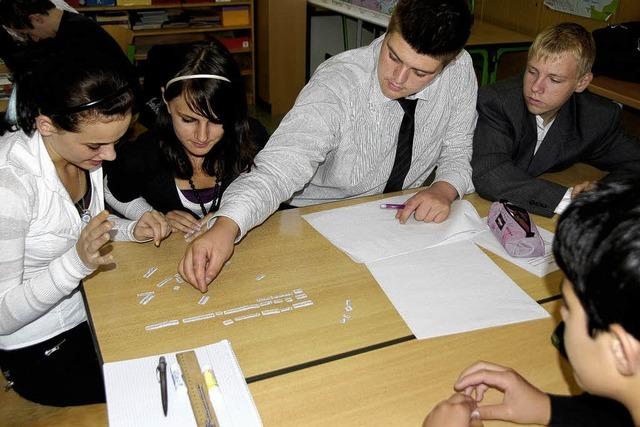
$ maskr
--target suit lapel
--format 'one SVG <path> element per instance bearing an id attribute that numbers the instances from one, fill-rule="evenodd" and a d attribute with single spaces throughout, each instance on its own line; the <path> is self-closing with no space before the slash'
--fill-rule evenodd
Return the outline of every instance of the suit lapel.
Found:
<path id="1" fill-rule="evenodd" d="M 536 153 L 533 157 L 528 170 L 533 176 L 537 176 L 550 170 L 567 158 L 567 148 L 571 147 L 576 137 L 575 112 L 575 98 L 572 96 L 563 106 L 560 110 Z"/>
<path id="2" fill-rule="evenodd" d="M 532 161 L 534 150 L 537 140 L 537 133 L 535 121 L 535 116 L 528 112 L 525 106 L 524 115 L 525 113 L 525 118 L 523 122 L 523 131 L 518 148 L 518 152 L 516 155 L 516 163 L 519 168 L 524 170 L 528 170 Z"/>

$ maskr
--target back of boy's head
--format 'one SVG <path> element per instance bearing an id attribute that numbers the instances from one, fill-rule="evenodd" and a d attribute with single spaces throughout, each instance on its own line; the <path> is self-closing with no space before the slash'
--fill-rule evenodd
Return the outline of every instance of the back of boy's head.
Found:
<path id="1" fill-rule="evenodd" d="M 466 0 L 400 0 L 397 5 L 390 19 L 388 27 L 388 33 L 397 32 L 417 53 L 443 59 L 447 61 L 453 59 L 465 45 L 469 37 L 473 20 L 468 4 Z"/>
<path id="2" fill-rule="evenodd" d="M 14 29 L 22 29 L 33 28 L 29 16 L 35 14 L 47 15 L 50 10 L 55 8 L 55 5 L 48 0 L 0 0 L 0 23 L 6 27 Z"/>
<path id="3" fill-rule="evenodd" d="M 581 77 L 590 72 L 594 62 L 596 54 L 595 42 L 590 32 L 580 25 L 575 23 L 561 23 L 547 28 L 537 35 L 529 50 L 528 57 L 530 59 L 534 58 L 544 60 L 554 59 L 563 54 L 569 53 L 576 59 L 577 65 L 577 78 Z"/>
<path id="4" fill-rule="evenodd" d="M 559 220 L 553 247 L 554 253 L 559 266 L 573 285 L 573 289 L 587 315 L 589 332 L 593 336 L 600 331 L 607 331 L 612 324 L 618 324 L 640 341 L 640 317 L 637 312 L 640 307 L 640 180 L 636 180 L 613 183 L 599 183 L 595 190 L 580 194 L 570 205 Z"/>

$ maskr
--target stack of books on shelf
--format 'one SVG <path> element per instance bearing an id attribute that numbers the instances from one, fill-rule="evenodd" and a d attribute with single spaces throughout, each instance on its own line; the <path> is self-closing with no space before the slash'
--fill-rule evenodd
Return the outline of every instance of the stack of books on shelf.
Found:
<path id="1" fill-rule="evenodd" d="M 194 9 L 188 11 L 189 17 L 189 21 L 190 25 L 195 27 L 206 26 L 220 26 L 220 15 L 216 11 L 205 9 Z"/>
<path id="2" fill-rule="evenodd" d="M 95 14 L 95 18 L 96 22 L 101 25 L 120 25 L 127 28 L 131 29 L 131 26 L 129 18 L 129 14 L 125 11 L 112 11 L 106 11 Z"/>
<path id="3" fill-rule="evenodd" d="M 168 10 L 167 19 L 162 25 L 163 28 L 183 28 L 189 26 L 189 15 L 181 10 L 176 9 Z"/>
<path id="4" fill-rule="evenodd" d="M 146 10 L 144 11 L 139 11 L 135 13 L 135 17 L 133 27 L 134 30 L 151 29 L 156 29 L 161 28 L 164 23 L 168 20 L 168 14 L 166 10 Z"/>

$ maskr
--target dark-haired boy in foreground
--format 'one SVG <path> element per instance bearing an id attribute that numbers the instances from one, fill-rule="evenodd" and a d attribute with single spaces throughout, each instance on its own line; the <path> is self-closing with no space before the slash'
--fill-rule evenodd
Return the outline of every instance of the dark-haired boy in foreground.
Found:
<path id="1" fill-rule="evenodd" d="M 535 387 L 511 369 L 485 362 L 478 362 L 464 371 L 454 386 L 457 393 L 435 407 L 424 423 L 424 427 L 445 426 L 479 426 L 481 419 L 496 419 L 520 423 L 559 426 L 640 426 L 640 317 L 637 310 L 640 305 L 640 181 L 619 183 L 600 183 L 594 191 L 580 194 L 569 206 L 560 219 L 554 243 L 554 255 L 566 277 L 562 283 L 563 305 L 560 311 L 565 324 L 564 345 L 577 382 L 588 394 L 572 397 L 548 395 Z M 496 389 L 505 394 L 500 404 L 480 405 L 486 389 Z"/>

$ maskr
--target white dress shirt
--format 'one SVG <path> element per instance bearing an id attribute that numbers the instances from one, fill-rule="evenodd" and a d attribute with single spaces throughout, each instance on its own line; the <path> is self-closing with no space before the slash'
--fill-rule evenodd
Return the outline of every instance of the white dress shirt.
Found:
<path id="1" fill-rule="evenodd" d="M 237 223 L 243 236 L 248 230 L 261 223 L 285 201 L 295 206 L 303 206 L 379 193 L 383 191 L 394 162 L 399 129 L 404 113 L 399 103 L 383 96 L 377 76 L 378 59 L 383 41 L 383 35 L 368 46 L 339 54 L 321 64 L 263 150 L 256 156 L 255 165 L 250 172 L 240 175 L 225 191 L 217 216 L 225 216 Z M 473 191 L 470 162 L 473 136 L 477 116 L 476 109 L 477 81 L 469 54 L 463 50 L 429 85 L 414 96 L 419 99 L 415 114 L 415 130 L 411 165 L 402 188 L 414 188 L 422 185 L 437 165 L 435 180 L 449 182 L 461 196 Z"/>

